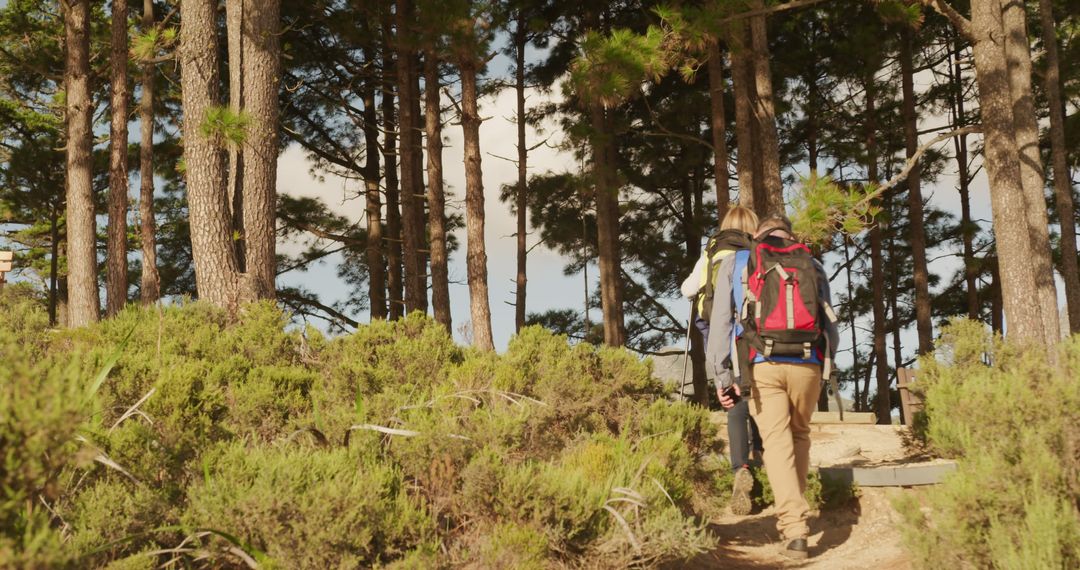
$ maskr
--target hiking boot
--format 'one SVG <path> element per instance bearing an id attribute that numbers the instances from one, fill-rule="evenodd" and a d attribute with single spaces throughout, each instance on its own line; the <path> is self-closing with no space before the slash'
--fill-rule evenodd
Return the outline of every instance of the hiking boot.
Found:
<path id="1" fill-rule="evenodd" d="M 783 555 L 789 558 L 797 560 L 803 560 L 808 558 L 808 547 L 806 538 L 797 538 L 788 542 L 782 552 Z"/>
<path id="2" fill-rule="evenodd" d="M 752 510 L 752 503 L 750 495 L 753 488 L 754 480 L 753 476 L 749 468 L 744 465 L 735 472 L 732 497 L 730 503 L 730 507 L 733 514 L 741 516 L 749 515 Z"/>

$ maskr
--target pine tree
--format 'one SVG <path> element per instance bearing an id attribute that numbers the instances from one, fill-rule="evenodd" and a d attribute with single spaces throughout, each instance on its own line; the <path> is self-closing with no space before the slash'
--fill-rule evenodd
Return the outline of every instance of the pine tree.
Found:
<path id="1" fill-rule="evenodd" d="M 66 144 L 67 198 L 68 319 L 67 326 L 81 327 L 99 320 L 100 305 L 97 280 L 96 229 L 91 164 L 93 101 L 90 82 L 89 45 L 90 7 L 89 0 L 63 0 L 66 56 L 65 75 L 67 140 Z"/>
<path id="2" fill-rule="evenodd" d="M 422 221 L 423 205 L 417 198 L 423 194 L 417 192 L 417 174 L 419 167 L 417 161 L 419 118 L 415 112 L 414 104 L 418 97 L 415 87 L 416 76 L 415 51 L 412 46 L 415 27 L 415 14 L 411 0 L 395 0 L 395 33 L 394 46 L 397 54 L 396 77 L 398 100 L 398 155 L 400 167 L 400 189 L 402 252 L 404 271 L 404 300 L 406 313 L 424 309 L 426 305 L 426 282 L 420 247 L 424 226 Z"/>
<path id="3" fill-rule="evenodd" d="M 126 1 L 114 0 L 112 4 L 111 21 L 111 52 L 110 56 L 111 86 L 110 152 L 108 206 L 107 245 L 106 315 L 113 315 L 120 311 L 127 302 L 128 279 L 127 250 L 128 162 L 127 126 L 129 101 L 128 74 L 128 47 L 127 6 Z"/>
<path id="4" fill-rule="evenodd" d="M 180 6 L 181 19 L 179 53 L 183 114 L 184 162 L 190 218 L 191 243 L 199 298 L 222 307 L 236 306 L 240 299 L 240 274 L 234 243 L 226 183 L 222 139 L 236 134 L 236 117 L 219 106 L 219 63 L 215 3 L 209 0 L 182 0 Z"/>
<path id="5" fill-rule="evenodd" d="M 484 232 L 485 224 L 484 200 L 479 129 L 481 121 L 478 111 L 478 95 L 477 76 L 486 57 L 486 46 L 489 40 L 477 27 L 484 14 L 474 13 L 472 7 L 466 7 L 465 13 L 460 15 L 468 23 L 459 31 L 460 36 L 453 39 L 452 57 L 459 72 L 461 83 L 461 121 L 463 137 L 466 185 L 467 275 L 469 285 L 473 343 L 482 350 L 493 350 L 494 346 L 492 334 L 488 287 L 487 257 Z"/>
<path id="6" fill-rule="evenodd" d="M 139 106 L 140 138 L 139 170 L 140 174 L 140 192 L 139 203 L 140 237 L 142 248 L 142 265 L 140 287 L 140 299 L 143 304 L 155 303 L 161 296 L 161 280 L 157 265 L 156 238 L 156 223 L 154 213 L 154 144 L 153 140 L 155 120 L 155 66 L 149 57 L 141 64 L 140 83 L 141 98 Z M 144 0 L 141 24 L 143 34 L 150 34 L 155 28 L 155 21 L 153 0 Z"/>
<path id="7" fill-rule="evenodd" d="M 1042 37 L 1046 60 L 1045 89 L 1049 110 L 1051 161 L 1055 202 L 1061 229 L 1061 268 L 1068 311 L 1069 331 L 1074 334 L 1080 331 L 1080 269 L 1078 269 L 1074 203 L 1068 164 L 1064 122 L 1065 114 L 1060 83 L 1060 65 L 1054 19 L 1051 0 L 1039 0 L 1039 7 Z"/>

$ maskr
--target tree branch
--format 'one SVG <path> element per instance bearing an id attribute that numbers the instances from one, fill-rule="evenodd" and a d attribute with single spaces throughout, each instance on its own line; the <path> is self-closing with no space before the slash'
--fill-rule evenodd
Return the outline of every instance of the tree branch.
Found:
<path id="1" fill-rule="evenodd" d="M 963 16 L 954 8 L 944 0 L 921 0 L 923 5 L 932 9 L 948 19 L 962 36 L 969 41 L 974 42 L 975 36 L 971 21 Z"/>
<path id="2" fill-rule="evenodd" d="M 925 144 L 920 146 L 910 158 L 908 158 L 903 169 L 889 180 L 881 185 L 876 189 L 875 196 L 895 186 L 906 179 L 923 154 L 933 146 L 948 139 L 958 136 L 982 132 L 982 125 L 972 125 L 941 134 Z"/>
<path id="3" fill-rule="evenodd" d="M 298 304 L 312 306 L 324 312 L 337 320 L 354 328 L 358 328 L 359 322 L 353 319 L 333 308 L 322 303 L 316 299 L 306 297 L 287 289 L 277 291 L 278 298 L 286 302 L 291 301 Z"/>
<path id="4" fill-rule="evenodd" d="M 794 0 L 786 3 L 764 8 L 738 13 L 721 19 L 716 22 L 718 24 L 723 24 L 753 17 L 769 15 L 775 13 L 796 9 L 817 4 L 828 0 Z"/>

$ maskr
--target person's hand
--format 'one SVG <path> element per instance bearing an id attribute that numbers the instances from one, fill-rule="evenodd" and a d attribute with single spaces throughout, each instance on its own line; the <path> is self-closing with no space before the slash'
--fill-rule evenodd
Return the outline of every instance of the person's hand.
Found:
<path id="1" fill-rule="evenodd" d="M 721 406 L 725 409 L 731 409 L 736 403 L 736 399 L 731 397 L 731 392 L 726 391 L 723 389 L 718 389 L 718 395 Z M 733 384 L 732 387 L 735 395 L 741 397 L 741 390 L 738 384 Z"/>

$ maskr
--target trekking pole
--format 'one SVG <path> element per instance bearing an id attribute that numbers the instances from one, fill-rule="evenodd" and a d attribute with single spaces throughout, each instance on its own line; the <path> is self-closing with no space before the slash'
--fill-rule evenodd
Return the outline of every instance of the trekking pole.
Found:
<path id="1" fill-rule="evenodd" d="M 684 358 L 680 389 L 679 387 L 680 397 L 684 400 L 686 400 L 685 392 L 687 364 L 689 359 L 690 339 L 691 329 L 693 325 L 694 312 L 694 307 L 691 303 L 691 310 L 686 335 L 686 339 L 684 351 Z"/>

